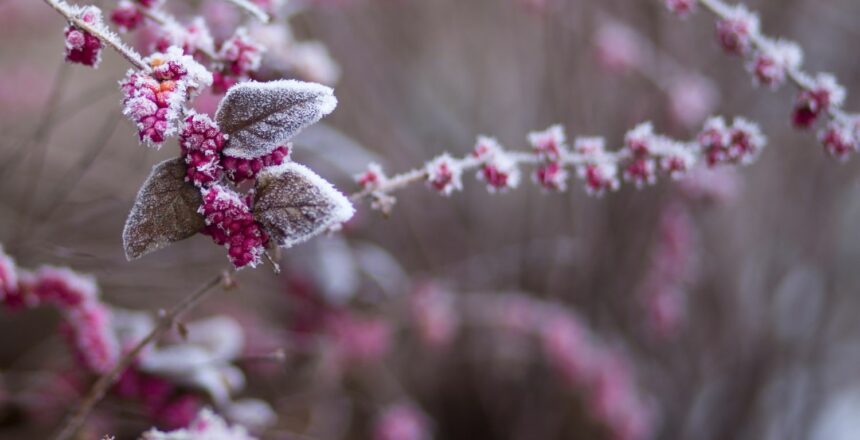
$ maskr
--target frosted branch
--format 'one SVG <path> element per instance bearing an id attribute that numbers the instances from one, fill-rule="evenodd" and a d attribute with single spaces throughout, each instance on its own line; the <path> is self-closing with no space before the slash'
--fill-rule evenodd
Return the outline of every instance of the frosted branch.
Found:
<path id="1" fill-rule="evenodd" d="M 50 6 L 59 13 L 72 25 L 96 37 L 106 45 L 110 47 L 121 55 L 135 67 L 140 70 L 149 71 L 149 67 L 144 62 L 142 58 L 136 51 L 124 44 L 118 36 L 103 25 L 93 25 L 82 20 L 78 15 L 80 7 L 71 5 L 61 0 L 43 0 Z"/>

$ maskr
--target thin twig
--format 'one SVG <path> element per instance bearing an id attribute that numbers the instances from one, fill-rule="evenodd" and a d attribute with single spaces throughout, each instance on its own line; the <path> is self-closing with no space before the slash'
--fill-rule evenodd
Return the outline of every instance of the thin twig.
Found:
<path id="1" fill-rule="evenodd" d="M 135 360 L 145 347 L 165 334 L 174 326 L 181 315 L 194 307 L 204 299 L 218 286 L 229 281 L 236 270 L 230 270 L 214 277 L 161 316 L 154 328 L 128 352 L 123 355 L 112 369 L 97 380 L 71 416 L 67 420 L 57 436 L 55 436 L 55 440 L 69 440 L 78 432 L 97 403 L 103 399 L 107 392 L 120 376 Z"/>
<path id="2" fill-rule="evenodd" d="M 720 19 L 729 19 L 729 6 L 721 0 L 697 0 L 705 9 Z M 812 85 L 807 81 L 803 79 L 809 75 L 796 68 L 787 68 L 787 77 L 797 88 L 803 91 L 814 91 Z M 767 48 L 768 43 L 765 37 L 759 32 L 755 32 L 750 35 L 750 41 L 755 49 L 765 51 Z M 843 120 L 848 117 L 845 112 L 840 109 L 833 106 L 828 106 L 827 111 L 830 117 L 835 120 Z"/>
<path id="3" fill-rule="evenodd" d="M 268 13 L 267 13 L 258 6 L 256 4 L 252 3 L 247 0 L 226 0 L 241 9 L 242 9 L 252 15 L 264 24 L 269 23 L 270 17 Z"/>
<path id="4" fill-rule="evenodd" d="M 368 197 L 376 198 L 382 197 L 428 178 L 428 172 L 426 168 L 417 168 L 389 178 L 377 185 L 365 188 L 348 196 L 350 202 L 357 202 Z M 486 161 L 472 156 L 468 156 L 458 159 L 454 159 L 460 171 L 465 172 L 475 170 L 484 165 Z M 516 152 L 506 152 L 515 165 L 530 164 L 538 164 L 540 159 L 534 154 L 520 151 Z M 563 166 L 573 166 L 589 164 L 592 159 L 581 154 L 569 153 L 563 154 L 559 163 Z M 625 149 L 614 152 L 605 152 L 603 158 L 616 164 L 630 157 Z"/>

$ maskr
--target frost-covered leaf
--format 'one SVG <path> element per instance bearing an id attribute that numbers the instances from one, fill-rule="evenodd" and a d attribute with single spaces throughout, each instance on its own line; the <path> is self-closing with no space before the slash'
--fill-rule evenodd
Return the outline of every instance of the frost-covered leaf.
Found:
<path id="1" fill-rule="evenodd" d="M 237 84 L 229 89 L 220 104 L 216 116 L 216 121 L 223 132 L 229 136 L 224 153 L 233 157 L 249 159 L 264 156 L 283 144 L 303 128 L 316 122 L 333 111 L 337 103 L 331 88 L 319 84 L 290 80 L 262 82 L 249 81 Z"/>
<path id="2" fill-rule="evenodd" d="M 334 225 L 340 224 L 350 219 L 354 213 L 354 209 L 349 200 L 329 183 L 306 167 L 293 162 L 264 169 L 258 176 L 254 206 L 254 218 L 265 227 L 271 238 L 280 246 L 288 247 L 306 240 Z"/>
<path id="3" fill-rule="evenodd" d="M 193 185 L 185 181 L 186 165 L 182 158 L 174 158 L 156 165 L 138 193 L 136 200 L 127 220 L 123 233 L 123 240 L 126 256 L 130 260 L 162 248 L 172 243 L 189 237 L 200 231 L 205 226 L 204 219 L 197 211 L 202 202 L 200 193 Z"/>

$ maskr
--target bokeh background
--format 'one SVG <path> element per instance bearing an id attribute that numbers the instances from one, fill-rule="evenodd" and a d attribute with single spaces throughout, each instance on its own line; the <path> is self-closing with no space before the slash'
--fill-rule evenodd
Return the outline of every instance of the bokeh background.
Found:
<path id="1" fill-rule="evenodd" d="M 478 134 L 492 135 L 510 149 L 526 149 L 526 134 L 560 122 L 570 136 L 600 135 L 619 146 L 626 131 L 646 119 L 672 137 L 691 138 L 709 113 L 746 117 L 759 123 L 770 143 L 755 164 L 637 190 L 629 185 L 601 198 L 588 197 L 575 179 L 566 193 L 546 193 L 528 182 L 505 194 L 489 194 L 482 183 L 466 175 L 464 191 L 445 198 L 418 184 L 397 194 L 398 202 L 388 219 L 363 202 L 345 231 L 282 252 L 280 275 L 267 266 L 240 271 L 237 288 L 210 298 L 193 316 L 221 313 L 237 318 L 245 331 L 249 361 L 241 364 L 250 384 L 242 393 L 267 399 L 279 420 L 261 439 L 373 439 L 374 424 L 386 407 L 406 402 L 436 439 L 619 439 L 618 424 L 654 439 L 853 439 L 860 433 L 860 271 L 860 180 L 856 159 L 841 164 L 824 154 L 813 133 L 793 130 L 789 123 L 793 91 L 755 88 L 741 61 L 723 54 L 714 42 L 712 17 L 701 11 L 682 21 L 670 15 L 659 1 L 603 0 L 370 0 L 308 4 L 287 20 L 296 37 L 323 43 L 341 71 L 335 89 L 340 105 L 331 116 L 296 139 L 294 156 L 349 193 L 358 189 L 351 177 L 375 161 L 392 173 L 412 169 L 444 151 L 466 155 Z M 207 237 L 196 237 L 130 263 L 123 257 L 121 231 L 136 192 L 153 165 L 178 153 L 173 142 L 158 151 L 137 144 L 134 128 L 119 112 L 118 82 L 128 66 L 109 51 L 98 70 L 62 63 L 62 19 L 40 1 L 1 0 L 0 17 L 0 241 L 21 266 L 62 265 L 96 276 L 106 301 L 126 308 L 152 310 L 168 307 L 229 263 Z M 45 420 L 31 411 L 47 376 L 73 368 L 49 310 L 0 314 L 1 438 L 45 438 L 75 395 Z M 757 0 L 748 4 L 762 15 L 765 32 L 795 40 L 804 46 L 808 70 L 834 72 L 851 91 L 860 88 L 860 67 L 854 43 L 860 40 L 860 4 L 852 0 Z M 618 356 L 597 386 L 569 378 L 572 366 L 553 357 L 551 336 L 519 327 L 542 316 L 563 314 L 587 330 L 593 344 Z M 108 398 L 98 412 L 118 438 L 132 438 L 154 422 Z M 223 18 L 216 1 L 172 0 L 170 7 L 182 18 L 199 12 Z M 415 295 L 430 289 L 446 300 L 429 321 Z M 599 416 L 614 400 L 636 399 L 619 415 Z M 659 278 L 661 263 L 680 273 L 668 285 Z M 860 108 L 857 94 L 849 93 L 847 109 Z"/>

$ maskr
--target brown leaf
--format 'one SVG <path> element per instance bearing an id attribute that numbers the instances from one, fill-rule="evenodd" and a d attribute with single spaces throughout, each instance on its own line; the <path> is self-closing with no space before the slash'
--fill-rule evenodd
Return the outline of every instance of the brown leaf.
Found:
<path id="1" fill-rule="evenodd" d="M 354 212 L 354 208 L 347 198 L 326 181 L 306 167 L 292 161 L 279 166 L 266 168 L 258 175 L 254 207 L 254 215 L 257 221 L 262 224 L 269 234 L 271 239 L 280 246 L 288 247 L 306 240 L 324 231 L 332 226 L 340 224 L 350 219 Z"/>
<path id="2" fill-rule="evenodd" d="M 221 130 L 228 136 L 224 154 L 235 157 L 249 159 L 264 156 L 283 144 L 303 128 L 316 122 L 335 109 L 337 101 L 331 88 L 319 84 L 290 80 L 280 80 L 263 83 L 252 81 L 237 84 L 230 88 L 220 104 L 216 116 L 216 120 Z"/>
<path id="3" fill-rule="evenodd" d="M 137 198 L 127 220 L 123 233 L 123 239 L 126 256 L 130 261 L 153 251 L 163 248 L 171 243 L 185 239 L 200 231 L 205 225 L 203 216 L 197 212 L 202 200 L 199 190 L 184 180 L 186 173 L 186 165 L 182 158 L 174 158 L 156 165 L 138 193 Z"/>

